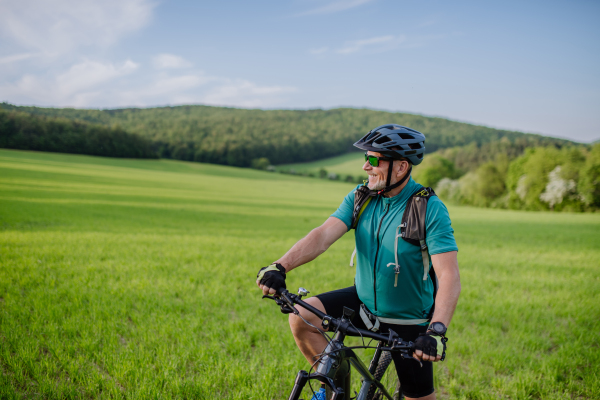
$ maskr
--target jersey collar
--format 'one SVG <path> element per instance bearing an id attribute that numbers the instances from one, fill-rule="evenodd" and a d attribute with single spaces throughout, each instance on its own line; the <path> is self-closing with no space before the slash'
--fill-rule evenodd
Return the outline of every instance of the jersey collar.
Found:
<path id="1" fill-rule="evenodd" d="M 395 196 L 390 198 L 382 197 L 383 200 L 383 204 L 388 205 L 388 204 L 394 206 L 402 203 L 406 203 L 406 202 L 415 191 L 419 188 L 419 184 L 416 183 L 411 176 L 408 181 L 405 187 Z"/>

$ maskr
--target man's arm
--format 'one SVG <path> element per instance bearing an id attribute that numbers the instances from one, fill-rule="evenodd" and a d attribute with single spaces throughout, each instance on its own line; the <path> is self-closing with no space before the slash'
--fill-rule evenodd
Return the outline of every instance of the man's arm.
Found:
<path id="1" fill-rule="evenodd" d="M 348 230 L 346 224 L 339 219 L 334 217 L 329 217 L 324 224 L 314 229 L 305 237 L 296 243 L 285 255 L 275 262 L 281 264 L 285 269 L 288 272 L 297 267 L 311 261 L 328 249 L 332 244 L 345 234 Z M 275 291 L 263 285 L 258 286 L 263 290 L 263 294 L 275 293 Z"/>
<path id="2" fill-rule="evenodd" d="M 435 302 L 435 310 L 432 318 L 432 322 L 442 322 L 447 328 L 450 323 L 457 304 L 461 288 L 457 256 L 457 251 L 448 252 L 432 255 L 431 257 L 435 272 L 439 282 L 439 286 Z M 441 354 L 434 358 L 427 355 L 422 355 L 422 352 L 417 350 L 414 355 L 426 361 L 440 361 Z"/>
<path id="3" fill-rule="evenodd" d="M 439 282 L 439 286 L 437 294 L 434 314 L 432 318 L 432 322 L 442 322 L 447 328 L 450 323 L 457 304 L 461 289 L 459 271 L 457 257 L 457 251 L 453 251 L 430 256 Z"/>

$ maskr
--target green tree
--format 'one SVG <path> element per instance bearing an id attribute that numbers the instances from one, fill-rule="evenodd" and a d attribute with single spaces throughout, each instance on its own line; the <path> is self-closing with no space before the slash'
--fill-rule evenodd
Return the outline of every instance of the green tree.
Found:
<path id="1" fill-rule="evenodd" d="M 478 194 L 486 204 L 486 205 L 503 194 L 506 188 L 505 183 L 505 177 L 498 168 L 495 163 L 489 162 L 479 167 L 477 171 L 477 190 Z"/>
<path id="2" fill-rule="evenodd" d="M 384 121 L 393 121 L 421 131 L 427 136 L 427 152 L 454 147 L 453 151 L 444 156 L 462 170 L 473 170 L 482 163 L 494 160 L 495 154 L 508 153 L 511 159 L 521 154 L 524 148 L 539 145 L 565 146 L 569 141 L 516 132 L 501 130 L 419 115 L 360 109 L 343 108 L 327 110 L 250 110 L 221 107 L 195 106 L 162 107 L 142 109 L 95 110 L 22 107 L 0 102 L 0 109 L 22 112 L 45 118 L 57 118 L 110 128 L 119 125 L 126 133 L 138 135 L 153 143 L 153 148 L 164 157 L 249 167 L 254 159 L 267 157 L 274 165 L 316 160 L 350 152 L 360 132 L 366 132 Z M 101 141 L 99 149 L 110 149 L 117 152 L 120 147 L 107 141 Z M 60 146 L 73 149 L 76 142 L 66 138 Z M 41 140 L 46 147 L 52 145 L 51 141 Z M 462 149 L 466 144 L 474 149 Z M 431 182 L 437 182 L 438 177 L 432 177 Z"/>
<path id="3" fill-rule="evenodd" d="M 138 158 L 157 158 L 152 142 L 135 134 L 128 132 L 117 126 L 113 127 L 62 118 L 34 115 L 17 111 L 7 111 L 0 109 L 0 147 L 18 149 L 95 155 L 100 156 Z"/>
<path id="4" fill-rule="evenodd" d="M 262 158 L 257 158 L 252 160 L 251 167 L 255 169 L 264 170 L 265 170 L 271 165 L 269 160 L 265 157 L 260 157 Z"/>
<path id="5" fill-rule="evenodd" d="M 453 179 L 457 178 L 459 174 L 454 165 L 450 160 L 436 154 L 432 154 L 425 157 L 422 163 L 414 168 L 413 178 L 421 184 L 427 187 L 434 187 L 442 178 L 449 178 Z"/>
<path id="6" fill-rule="evenodd" d="M 591 148 L 581 172 L 581 177 L 578 186 L 578 190 L 582 197 L 583 201 L 588 208 L 600 208 L 600 143 L 596 143 Z"/>
<path id="7" fill-rule="evenodd" d="M 586 156 L 580 148 L 566 147 L 559 149 L 555 147 L 539 147 L 528 149 L 524 155 L 512 162 L 509 167 L 506 182 L 509 193 L 509 208 L 539 210 L 548 209 L 577 211 L 582 209 L 581 197 L 572 192 L 580 178 L 580 172 L 586 164 Z M 554 202 L 556 198 L 561 199 L 560 203 Z M 587 185 L 588 191 L 591 186 Z M 552 196 L 550 192 L 555 192 Z"/>

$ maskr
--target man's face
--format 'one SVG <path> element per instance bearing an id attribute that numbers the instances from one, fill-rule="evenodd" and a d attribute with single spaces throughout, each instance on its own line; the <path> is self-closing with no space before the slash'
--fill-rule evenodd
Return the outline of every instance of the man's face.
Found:
<path id="1" fill-rule="evenodd" d="M 388 170 L 390 162 L 388 161 L 379 160 L 379 167 L 372 167 L 367 160 L 363 166 L 363 170 L 368 173 L 368 189 L 375 191 L 381 190 L 385 188 Z M 381 153 L 369 151 L 366 153 L 378 157 L 385 157 Z"/>

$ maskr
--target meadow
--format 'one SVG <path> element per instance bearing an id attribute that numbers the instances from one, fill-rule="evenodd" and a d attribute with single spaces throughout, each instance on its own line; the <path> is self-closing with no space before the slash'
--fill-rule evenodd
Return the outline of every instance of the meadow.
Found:
<path id="1" fill-rule="evenodd" d="M 362 166 L 364 163 L 364 152 L 356 151 L 339 156 L 332 157 L 310 162 L 289 164 L 284 164 L 276 166 L 276 170 L 286 172 L 293 170 L 297 173 L 311 173 L 318 177 L 320 169 L 324 169 L 329 173 L 334 173 L 340 177 L 343 180 L 349 175 L 353 177 L 361 177 L 366 178 L 366 173 L 362 170 Z"/>
<path id="2" fill-rule="evenodd" d="M 239 168 L 164 160 L 132 160 L 58 154 L 0 150 L 0 398 L 5 399 L 173 399 L 285 399 L 297 371 L 309 367 L 295 346 L 285 318 L 271 301 L 261 300 L 255 281 L 257 269 L 270 263 L 331 214 L 354 185 Z M 496 210 L 449 206 L 459 250 L 462 292 L 449 332 L 448 360 L 435 366 L 438 399 L 600 399 L 600 215 Z M 349 233 L 313 262 L 288 274 L 288 288 L 306 287 L 314 294 L 353 284 L 354 269 L 347 265 L 353 246 L 353 233 Z"/>

